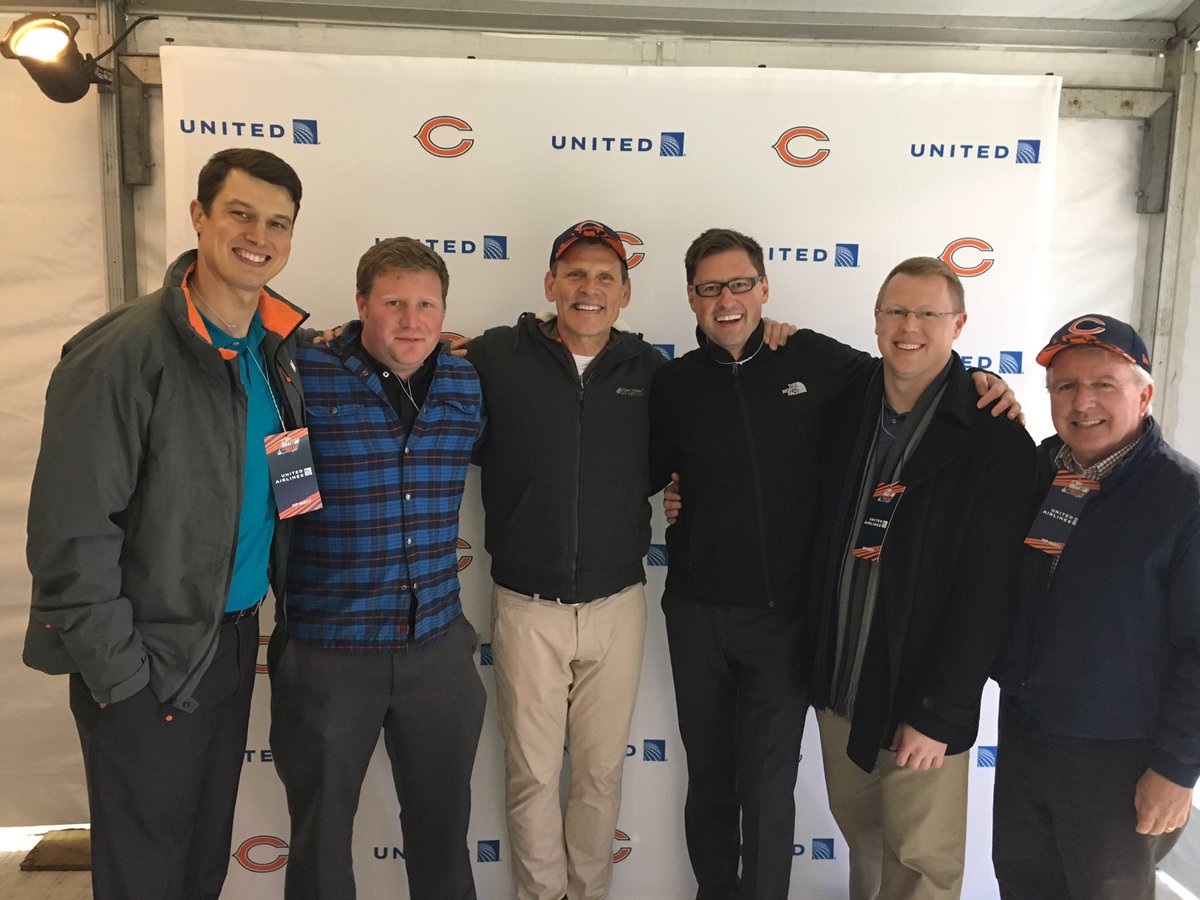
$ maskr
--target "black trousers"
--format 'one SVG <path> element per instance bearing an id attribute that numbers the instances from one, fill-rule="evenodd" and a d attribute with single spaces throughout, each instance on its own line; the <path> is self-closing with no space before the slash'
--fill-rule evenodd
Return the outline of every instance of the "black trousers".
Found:
<path id="1" fill-rule="evenodd" d="M 99 900 L 129 900 L 133 898 L 218 898 L 229 866 L 234 809 L 244 756 L 258 644 L 258 615 L 219 627 L 217 653 L 194 694 L 200 706 L 191 714 L 159 702 L 149 687 L 101 710 L 78 673 L 70 677 L 70 703 L 82 744 L 90 804 L 93 896 Z"/>
<path id="2" fill-rule="evenodd" d="M 1151 749 L 1143 742 L 1114 741 L 1104 745 L 1062 745 L 1033 739 L 1027 720 L 1006 701 L 1001 703 L 993 812 L 993 860 L 1003 900 L 1155 900 L 1155 867 L 1177 843 L 1183 829 L 1155 837 L 1136 833 L 1135 787 L 1146 768 Z"/>
<path id="3" fill-rule="evenodd" d="M 807 705 L 806 691 L 800 673 L 798 621 L 793 611 L 701 605 L 664 595 L 663 602 L 680 731 L 686 753 L 689 780 L 685 804 L 685 833 L 689 856 L 699 887 L 696 900 L 782 900 L 788 896 L 794 841 L 794 790 Z"/>
<path id="4" fill-rule="evenodd" d="M 353 827 L 365 774 L 382 729 L 399 802 L 409 896 L 415 900 L 473 900 L 476 896 L 467 842 L 471 800 L 470 782 L 487 697 L 473 659 L 478 637 L 466 617 L 459 617 L 445 636 L 428 647 L 395 654 L 358 654 L 329 651 L 290 637 L 277 625 L 267 654 L 272 684 L 271 746 L 276 768 L 286 790 L 291 823 L 291 838 L 284 893 L 289 900 L 349 900 L 356 896 L 352 854 Z"/>

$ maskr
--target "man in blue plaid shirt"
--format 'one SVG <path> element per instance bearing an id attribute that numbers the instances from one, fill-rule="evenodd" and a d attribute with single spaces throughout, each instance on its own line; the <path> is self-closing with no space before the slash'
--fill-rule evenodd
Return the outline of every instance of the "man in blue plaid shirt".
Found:
<path id="1" fill-rule="evenodd" d="M 272 686 L 271 744 L 291 815 L 291 848 L 286 880 L 286 897 L 338 900 L 355 897 L 351 847 L 353 822 L 366 769 L 382 728 L 398 795 L 410 896 L 416 900 L 472 900 L 476 896 L 466 842 L 470 808 L 470 781 L 486 698 L 473 658 L 479 639 L 460 608 L 456 546 L 459 510 L 468 464 L 484 429 L 480 383 L 472 364 L 442 351 L 440 341 L 449 276 L 442 258 L 425 245 L 411 238 L 392 238 L 376 244 L 359 260 L 356 299 L 360 318 L 326 345 L 303 348 L 297 356 L 323 509 L 296 519 L 285 595 L 269 651 Z"/>

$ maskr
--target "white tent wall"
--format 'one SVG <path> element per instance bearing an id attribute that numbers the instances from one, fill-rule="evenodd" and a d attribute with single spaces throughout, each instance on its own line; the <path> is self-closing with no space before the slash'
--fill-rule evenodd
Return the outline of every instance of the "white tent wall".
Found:
<path id="1" fill-rule="evenodd" d="M 1183 221 L 1180 263 L 1176 274 L 1177 308 L 1173 324 L 1177 337 L 1177 351 L 1172 351 L 1173 365 L 1179 377 L 1171 390 L 1174 427 L 1168 435 L 1174 445 L 1194 459 L 1200 459 L 1200 406 L 1196 403 L 1200 392 L 1200 200 L 1196 195 L 1200 188 L 1200 147 L 1193 143 L 1191 157 L 1186 162 L 1186 175 L 1191 197 Z M 1191 129 L 1194 135 L 1200 134 L 1200 106 L 1196 106 Z"/>
<path id="2" fill-rule="evenodd" d="M 105 309 L 98 105 L 94 92 L 78 103 L 62 107 L 42 97 L 20 66 L 0 64 L 0 154 L 5 176 L 0 208 L 0 296 L 6 320 L 0 362 L 7 391 L 0 407 L 0 445 L 6 464 L 0 474 L 0 680 L 6 707 L 0 734 L 0 825 L 81 821 L 87 817 L 77 739 L 66 705 L 66 682 L 26 670 L 19 659 L 27 617 L 29 580 L 24 561 L 24 519 L 40 428 L 44 388 L 63 341 Z M 335 52 L 637 64 L 770 66 L 898 71 L 949 71 L 1063 75 L 1066 86 L 1158 87 L 1162 63 L 1152 56 L 1116 53 L 1003 51 L 997 49 L 819 45 L 645 37 L 589 37 L 166 19 L 143 25 L 129 49 L 152 53 L 167 37 L 180 44 Z M 1141 132 L 1136 121 L 1063 119 L 1060 124 L 1052 249 L 1042 304 L 1055 322 L 1085 311 L 1102 311 L 1133 319 L 1140 301 L 1148 221 L 1134 211 Z M 1186 399 L 1200 391 L 1200 245 L 1192 197 L 1180 254 L 1172 347 L 1174 444 L 1194 458 L 1200 458 L 1200 418 Z M 156 166 L 153 183 L 135 193 L 139 293 L 159 286 L 166 261 L 182 248 L 165 246 L 166 216 L 184 216 L 186 210 L 164 210 L 161 93 L 154 89 L 150 94 L 151 140 Z M 1040 438 L 1050 429 L 1046 398 L 1029 375 L 1022 386 L 1033 433 Z M 1200 155 L 1195 149 L 1187 167 L 1190 184 L 1200 186 Z M 81 47 L 94 51 L 89 20 L 82 17 Z M 776 315 L 789 319 L 787 298 L 776 298 Z"/>
<path id="3" fill-rule="evenodd" d="M 79 746 L 68 709 L 65 679 L 49 679 L 21 665 L 21 646 L 28 617 L 30 581 L 24 558 L 26 507 L 38 446 L 45 388 L 63 341 L 106 309 L 98 141 L 98 104 L 94 94 L 73 105 L 51 103 L 36 88 L 20 65 L 0 65 L 0 160 L 3 166 L 3 190 L 0 194 L 0 307 L 6 326 L 0 330 L 0 377 L 5 388 L 0 408 L 0 627 L 0 696 L 5 704 L 0 734 L 0 825 L 87 820 Z M 86 21 L 80 35 L 81 46 L 89 47 L 93 38 Z"/>

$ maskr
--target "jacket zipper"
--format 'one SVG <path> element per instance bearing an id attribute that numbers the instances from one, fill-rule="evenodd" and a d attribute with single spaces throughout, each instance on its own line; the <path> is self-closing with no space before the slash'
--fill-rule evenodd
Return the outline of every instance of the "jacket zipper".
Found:
<path id="1" fill-rule="evenodd" d="M 576 384 L 578 414 L 576 426 L 574 445 L 576 476 L 573 487 L 572 506 L 574 510 L 569 545 L 569 563 L 571 572 L 570 599 L 579 601 L 578 561 L 579 557 L 579 538 L 582 528 L 582 515 L 579 486 L 583 477 L 582 466 L 582 450 L 585 391 L 587 383 L 584 374 L 577 374 L 577 369 L 573 356 L 565 345 L 560 342 L 555 345 L 559 348 L 558 355 Z M 588 369 L 594 377 L 600 358 L 606 354 L 612 355 L 613 342 L 611 340 L 594 358 Z"/>
<path id="2" fill-rule="evenodd" d="M 241 498 L 244 492 L 245 448 L 237 470 L 236 510 L 233 532 L 233 543 L 230 554 L 225 585 L 222 596 L 227 598 L 232 581 L 237 549 L 237 542 L 240 526 Z M 209 658 L 212 651 L 219 639 L 221 619 L 224 612 L 222 603 L 217 618 L 217 626 L 204 653 L 196 664 L 187 672 L 174 693 L 167 701 L 170 706 L 175 706 L 180 694 L 189 684 L 199 669 Z M 235 422 L 239 421 L 236 390 L 241 387 L 240 374 L 236 374 L 238 381 L 234 382 L 233 361 L 225 361 L 226 371 L 234 391 L 231 395 Z M 243 419 L 240 430 L 243 436 L 247 427 Z"/>
<path id="3" fill-rule="evenodd" d="M 570 561 L 571 582 L 570 599 L 578 602 L 579 587 L 578 570 L 579 548 L 579 537 L 582 527 L 582 512 L 580 498 L 580 484 L 583 477 L 582 466 L 582 451 L 585 383 L 582 374 L 578 379 L 577 395 L 578 413 L 576 424 L 576 433 L 574 442 L 576 477 L 573 488 L 573 499 L 574 513 L 569 555 Z"/>
<path id="4" fill-rule="evenodd" d="M 742 364 L 735 360 L 731 367 L 734 386 L 746 439 L 754 492 L 755 509 L 759 536 L 759 547 L 768 607 L 774 608 L 776 604 L 771 592 L 771 581 L 768 555 L 766 550 L 768 543 L 763 509 L 761 475 L 755 450 L 755 442 L 742 389 L 740 384 L 739 373 Z"/>

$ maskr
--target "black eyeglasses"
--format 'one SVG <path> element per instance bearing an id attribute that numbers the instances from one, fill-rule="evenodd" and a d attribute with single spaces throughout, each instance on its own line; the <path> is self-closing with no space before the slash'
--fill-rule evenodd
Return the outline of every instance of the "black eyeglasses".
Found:
<path id="1" fill-rule="evenodd" d="M 689 290 L 693 292 L 698 296 L 704 298 L 714 298 L 719 296 L 727 287 L 731 294 L 742 294 L 750 291 L 766 276 L 757 274 L 756 276 L 739 278 L 724 282 L 707 282 L 689 285 Z"/>

